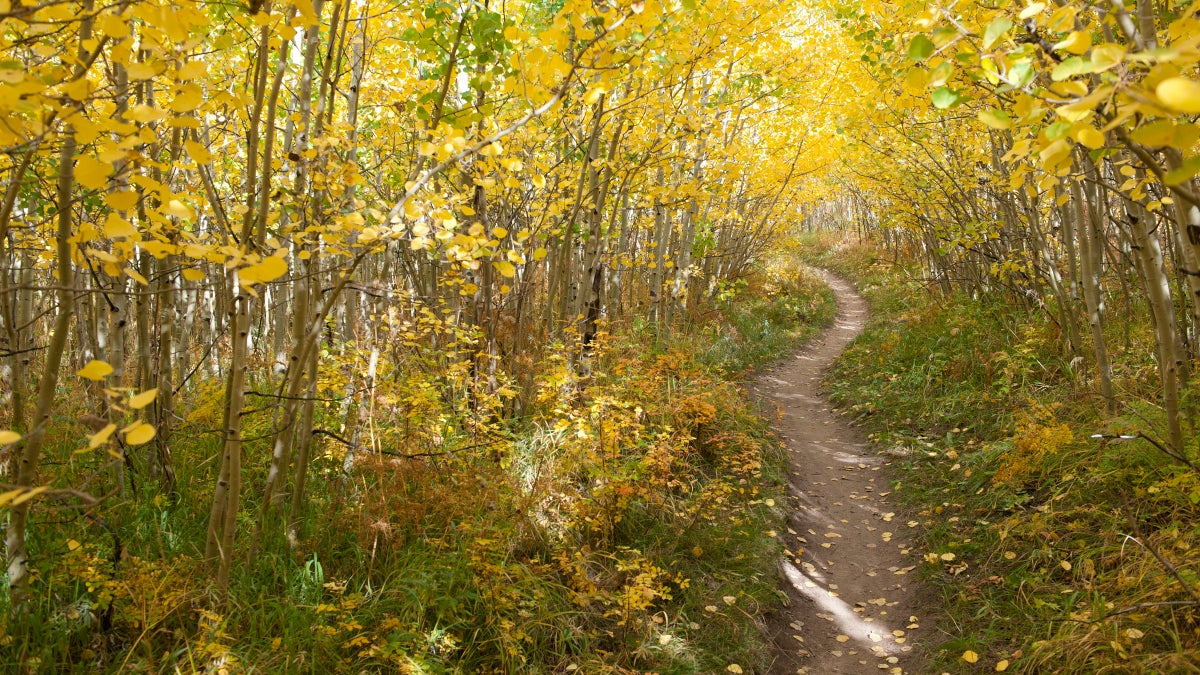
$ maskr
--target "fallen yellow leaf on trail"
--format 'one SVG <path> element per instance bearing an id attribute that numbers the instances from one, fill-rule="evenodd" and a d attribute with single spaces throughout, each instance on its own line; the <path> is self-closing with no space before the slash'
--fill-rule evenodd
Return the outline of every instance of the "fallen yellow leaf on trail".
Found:
<path id="1" fill-rule="evenodd" d="M 971 650 L 967 650 L 962 654 L 961 659 L 969 663 L 975 663 L 980 659 L 977 653 Z"/>
<path id="2" fill-rule="evenodd" d="M 1009 660 L 1000 660 L 995 666 L 995 672 L 1001 672 L 1006 671 L 1009 665 Z"/>

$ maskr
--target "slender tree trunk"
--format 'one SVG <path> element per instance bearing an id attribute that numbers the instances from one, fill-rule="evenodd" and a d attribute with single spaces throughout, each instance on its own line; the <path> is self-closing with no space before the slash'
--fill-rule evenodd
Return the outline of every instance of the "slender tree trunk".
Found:
<path id="1" fill-rule="evenodd" d="M 57 225 L 55 237 L 57 286 L 57 305 L 52 334 L 48 342 L 43 370 L 38 387 L 32 427 L 24 439 L 18 456 L 14 483 L 17 488 L 32 489 L 37 481 L 47 430 L 51 420 L 61 361 L 67 344 L 74 307 L 74 272 L 69 241 L 72 234 L 72 193 L 75 185 L 74 172 L 76 141 L 73 129 L 67 129 L 59 156 L 57 188 Z M 27 529 L 33 500 L 28 499 L 11 507 L 5 541 L 6 545 L 8 582 L 15 604 L 23 602 L 28 573 Z"/>

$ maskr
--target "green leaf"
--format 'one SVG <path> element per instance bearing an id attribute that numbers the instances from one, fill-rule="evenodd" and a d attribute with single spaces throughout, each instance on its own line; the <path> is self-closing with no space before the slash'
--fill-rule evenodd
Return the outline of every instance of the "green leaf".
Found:
<path id="1" fill-rule="evenodd" d="M 1012 119 L 1004 112 L 997 109 L 983 110 L 978 114 L 978 118 L 989 127 L 994 129 L 1001 130 L 1010 129 L 1012 126 Z"/>
<path id="2" fill-rule="evenodd" d="M 1188 158 L 1184 161 L 1181 166 L 1167 173 L 1164 177 L 1164 182 L 1169 186 L 1178 185 L 1200 173 L 1200 155 Z"/>
<path id="3" fill-rule="evenodd" d="M 954 105 L 960 101 L 960 95 L 947 87 L 943 86 L 935 90 L 932 94 L 932 101 L 935 107 L 939 109 L 947 109 Z"/>
<path id="4" fill-rule="evenodd" d="M 1059 121 L 1048 126 L 1045 131 L 1047 138 L 1054 140 L 1064 137 L 1070 130 L 1073 125 L 1069 122 Z"/>
<path id="5" fill-rule="evenodd" d="M 1054 81 L 1061 81 L 1082 73 L 1090 72 L 1091 68 L 1090 62 L 1084 60 L 1078 56 L 1073 56 L 1066 59 L 1056 66 L 1051 73 L 1051 79 Z"/>
<path id="6" fill-rule="evenodd" d="M 1024 87 L 1030 84 L 1036 75 L 1035 71 L 1028 60 L 1023 60 L 1013 64 L 1010 70 L 1010 79 L 1015 80 L 1017 87 Z"/>
<path id="7" fill-rule="evenodd" d="M 991 49 L 997 42 L 1001 40 L 1004 36 L 1012 27 L 1012 21 L 1005 17 L 1000 17 L 991 22 L 985 31 L 983 41 L 983 49 Z"/>
<path id="8" fill-rule="evenodd" d="M 907 54 L 910 59 L 920 62 L 928 58 L 934 52 L 934 46 L 931 40 L 923 34 L 919 34 L 913 38 L 908 47 Z"/>

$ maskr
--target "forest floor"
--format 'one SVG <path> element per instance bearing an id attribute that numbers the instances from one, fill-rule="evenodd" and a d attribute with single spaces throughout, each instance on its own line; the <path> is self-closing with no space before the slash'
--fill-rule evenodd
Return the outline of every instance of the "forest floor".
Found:
<path id="1" fill-rule="evenodd" d="M 837 297 L 838 314 L 833 326 L 799 352 L 761 373 L 753 385 L 754 394 L 777 409 L 772 425 L 788 446 L 790 515 L 782 567 L 790 603 L 770 619 L 769 628 L 777 651 L 771 674 L 906 673 L 918 671 L 923 660 L 920 645 L 933 626 L 932 617 L 921 616 L 932 600 L 915 575 L 921 559 L 908 532 L 915 522 L 903 517 L 889 497 L 889 457 L 876 454 L 857 431 L 833 409 L 821 389 L 826 369 L 865 326 L 868 307 L 849 282 L 827 273 L 823 275 Z"/>

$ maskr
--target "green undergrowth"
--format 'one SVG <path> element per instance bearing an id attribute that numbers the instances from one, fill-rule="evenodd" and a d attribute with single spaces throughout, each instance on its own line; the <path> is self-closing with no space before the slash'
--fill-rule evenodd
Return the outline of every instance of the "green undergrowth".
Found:
<path id="1" fill-rule="evenodd" d="M 834 402 L 865 427 L 878 450 L 896 457 L 896 495 L 916 518 L 908 524 L 922 536 L 926 552 L 923 575 L 945 600 L 941 643 L 928 645 L 934 672 L 1176 673 L 1200 671 L 1200 474 L 1156 448 L 1163 421 L 1155 405 L 1156 373 L 1145 354 L 1153 352 L 1153 336 L 1133 310 L 1109 307 L 1112 316 L 1131 317 L 1132 325 L 1109 325 L 1120 410 L 1108 416 L 1096 394 L 1089 366 L 1061 352 L 1062 337 L 1047 313 L 986 300 L 938 296 L 911 271 L 891 264 L 867 247 L 810 240 L 812 259 L 856 280 L 874 311 L 866 330 L 835 364 L 828 383 Z M 1196 428 L 1188 428 L 1186 453 L 1194 461 L 1198 454 Z"/>
<path id="2" fill-rule="evenodd" d="M 601 342 L 586 370 L 564 349 L 551 350 L 537 366 L 532 403 L 521 419 L 474 415 L 462 403 L 453 365 L 436 372 L 433 358 L 391 373 L 378 407 L 395 406 L 394 422 L 373 428 L 390 454 L 361 455 L 344 475 L 345 447 L 322 436 L 297 544 L 268 535 L 252 565 L 241 547 L 227 602 L 219 601 L 203 551 L 219 442 L 220 385 L 201 385 L 189 393 L 186 423 L 171 447 L 181 488 L 174 497 L 158 493 L 155 481 L 135 470 L 125 497 L 109 499 L 88 513 L 48 511 L 34 522 L 32 598 L 24 609 L 0 619 L 0 672 L 559 673 L 714 673 L 736 664 L 748 672 L 767 667 L 771 657 L 760 632 L 760 617 L 779 603 L 775 570 L 787 465 L 783 453 L 737 383 L 738 376 L 796 346 L 834 315 L 829 290 L 791 265 L 780 265 L 720 291 L 718 309 L 656 342 L 645 330 L 615 331 Z M 62 437 L 52 452 L 78 470 L 106 461 L 80 450 L 79 442 Z M 246 485 L 261 485 L 268 450 L 262 441 L 247 442 Z M 261 504 L 251 488 L 239 518 L 239 545 L 244 547 Z M 331 403 L 317 410 L 318 427 L 329 429 L 354 413 Z M 246 438 L 267 438 L 270 417 L 247 416 Z M 440 448 L 462 449 L 409 459 L 397 455 Z"/>

